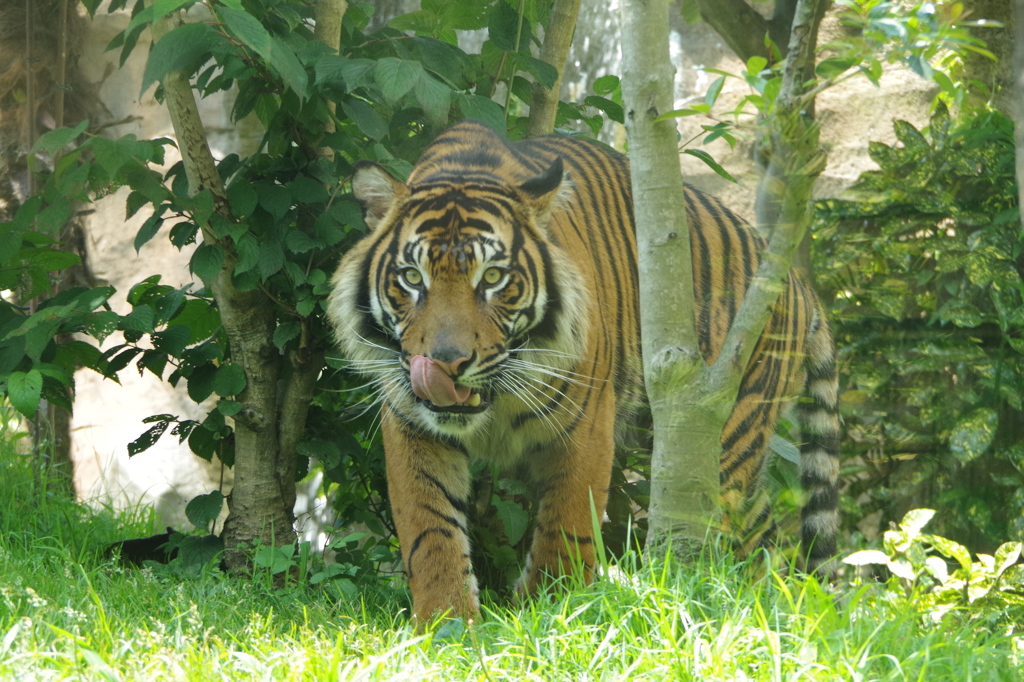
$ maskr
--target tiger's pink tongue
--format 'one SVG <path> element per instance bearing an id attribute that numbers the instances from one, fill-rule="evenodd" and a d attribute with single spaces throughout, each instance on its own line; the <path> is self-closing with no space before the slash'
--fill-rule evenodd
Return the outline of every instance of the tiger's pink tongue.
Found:
<path id="1" fill-rule="evenodd" d="M 444 407 L 456 404 L 463 404 L 470 398 L 471 388 L 463 386 L 456 386 L 450 376 L 431 359 L 420 355 L 410 358 L 410 377 L 413 391 L 415 395 L 440 407 Z"/>

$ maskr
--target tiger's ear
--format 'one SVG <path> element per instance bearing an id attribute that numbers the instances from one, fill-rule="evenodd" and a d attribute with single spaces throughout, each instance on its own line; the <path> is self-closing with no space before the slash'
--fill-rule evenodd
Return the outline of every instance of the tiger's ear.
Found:
<path id="1" fill-rule="evenodd" d="M 552 212 L 565 197 L 570 188 L 570 183 L 564 179 L 564 166 L 561 158 L 557 156 L 551 166 L 545 171 L 519 185 L 520 190 L 533 210 L 541 227 L 545 227 Z"/>
<path id="2" fill-rule="evenodd" d="M 364 160 L 357 163 L 352 181 L 352 185 L 354 196 L 363 208 L 365 222 L 371 230 L 375 229 L 391 208 L 397 201 L 409 193 L 405 184 L 393 178 L 383 167 L 376 163 Z"/>

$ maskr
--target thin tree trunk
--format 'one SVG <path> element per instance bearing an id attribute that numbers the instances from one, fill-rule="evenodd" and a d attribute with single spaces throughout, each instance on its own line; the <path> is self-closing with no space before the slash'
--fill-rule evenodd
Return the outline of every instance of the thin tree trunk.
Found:
<path id="1" fill-rule="evenodd" d="M 771 226 L 771 241 L 731 327 L 722 351 L 712 370 L 716 376 L 714 383 L 724 387 L 735 379 L 736 387 L 770 315 L 770 311 L 784 288 L 787 275 L 809 224 L 811 199 L 814 183 L 825 167 L 827 156 L 819 144 L 819 128 L 812 115 L 814 97 L 807 94 L 806 74 L 812 72 L 816 45 L 817 29 L 825 0 L 798 0 L 779 95 L 767 122 L 771 149 L 771 161 L 759 188 L 759 206 L 770 206 L 771 214 L 758 214 L 758 224 Z"/>
<path id="2" fill-rule="evenodd" d="M 667 46 L 667 3 L 662 0 L 629 0 L 623 4 L 624 95 L 633 179 L 640 272 L 641 320 L 645 374 L 654 422 L 654 444 L 648 545 L 655 548 L 670 540 L 674 550 L 687 555 L 704 542 L 708 528 L 717 526 L 720 516 L 719 465 L 721 454 L 721 436 L 752 354 L 783 288 L 796 250 L 807 228 L 811 189 L 827 158 L 818 146 L 818 128 L 807 112 L 814 99 L 804 94 L 807 69 L 812 65 L 821 0 L 798 1 L 781 88 L 769 125 L 773 156 L 762 192 L 771 194 L 776 211 L 772 239 L 739 309 L 715 365 L 705 366 L 697 349 L 688 232 L 684 221 L 683 196 L 675 150 L 675 129 L 670 122 L 654 123 L 659 113 L 670 110 L 671 77 Z M 660 153 L 663 158 L 659 168 L 650 160 Z"/>
<path id="3" fill-rule="evenodd" d="M 237 258 L 230 242 L 221 242 L 225 254 L 224 265 L 212 284 L 212 289 L 229 342 L 232 361 L 244 368 L 247 382 L 245 389 L 238 397 L 244 408 L 235 416 L 235 480 L 229 503 L 230 510 L 223 533 L 226 548 L 225 559 L 229 570 L 244 571 L 249 566 L 248 550 L 256 544 L 279 545 L 294 542 L 293 509 L 287 505 L 283 489 L 294 489 L 294 477 L 282 481 L 279 460 L 280 449 L 278 429 L 277 385 L 280 374 L 280 356 L 273 342 L 275 319 L 272 302 L 258 291 L 242 292 L 234 287 L 232 276 Z M 208 189 L 213 194 L 216 211 L 225 217 L 231 218 L 224 185 L 216 169 L 193 93 L 184 72 L 177 70 L 168 73 L 162 81 L 167 103 L 191 190 Z M 175 13 L 154 24 L 154 36 L 158 40 L 181 21 Z M 202 225 L 204 242 L 219 243 L 208 225 Z"/>
<path id="4" fill-rule="evenodd" d="M 674 120 L 656 121 L 658 115 L 672 110 L 673 70 L 669 56 L 669 0 L 624 0 L 622 7 L 623 94 L 629 143 L 639 264 L 641 326 L 645 380 L 654 424 L 648 545 L 657 549 L 670 538 L 676 551 L 687 554 L 703 544 L 709 525 L 718 526 L 720 437 L 724 418 L 714 419 L 705 414 L 707 403 L 689 389 L 704 365 L 699 349 L 695 324 L 691 251 Z"/>
<path id="5" fill-rule="evenodd" d="M 326 44 L 336 52 L 340 51 L 341 30 L 343 19 L 348 7 L 348 0 L 318 0 L 316 7 L 314 38 Z M 334 133 L 336 128 L 333 118 L 328 120 L 325 126 L 325 133 Z M 334 151 L 326 146 L 319 151 L 320 155 L 333 159 Z M 336 113 L 336 102 L 330 101 L 326 104 L 332 116 Z"/>
<path id="6" fill-rule="evenodd" d="M 538 83 L 534 83 L 526 136 L 532 137 L 552 133 L 554 129 L 563 74 L 581 4 L 580 0 L 556 0 L 551 11 L 551 18 L 545 33 L 543 45 L 540 52 L 540 58 L 558 70 L 558 77 L 550 89 Z"/>

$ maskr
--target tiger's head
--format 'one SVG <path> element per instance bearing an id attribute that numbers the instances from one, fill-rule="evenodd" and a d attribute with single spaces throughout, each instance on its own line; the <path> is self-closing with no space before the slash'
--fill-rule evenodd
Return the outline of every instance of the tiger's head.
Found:
<path id="1" fill-rule="evenodd" d="M 538 392 L 536 387 L 550 381 L 551 372 L 568 370 L 578 363 L 587 339 L 587 300 L 583 275 L 548 232 L 553 216 L 572 188 L 563 178 L 563 162 L 557 158 L 545 172 L 523 182 L 508 184 L 492 171 L 455 169 L 428 174 L 414 172 L 409 185 L 396 181 L 379 165 L 363 161 L 357 166 L 352 190 L 363 207 L 369 234 L 344 256 L 334 279 L 327 311 L 340 345 L 353 368 L 372 377 L 381 398 L 402 416 L 439 435 L 465 436 L 484 425 L 497 402 L 510 395 Z"/>

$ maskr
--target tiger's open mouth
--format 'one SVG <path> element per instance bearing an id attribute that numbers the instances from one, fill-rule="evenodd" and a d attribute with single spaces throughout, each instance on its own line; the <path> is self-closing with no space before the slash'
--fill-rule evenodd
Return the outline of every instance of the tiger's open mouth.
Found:
<path id="1" fill-rule="evenodd" d="M 444 413 L 469 414 L 476 414 L 484 411 L 491 405 L 491 400 L 478 392 L 471 392 L 466 402 L 461 404 L 454 404 L 443 406 L 438 405 L 427 399 L 417 396 L 418 401 L 433 412 Z"/>

